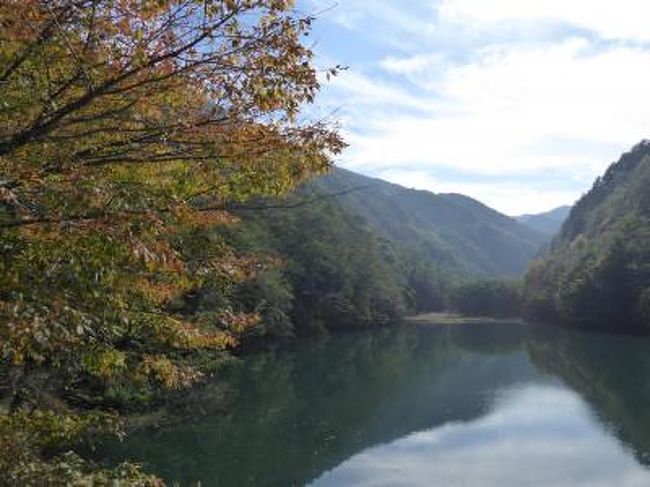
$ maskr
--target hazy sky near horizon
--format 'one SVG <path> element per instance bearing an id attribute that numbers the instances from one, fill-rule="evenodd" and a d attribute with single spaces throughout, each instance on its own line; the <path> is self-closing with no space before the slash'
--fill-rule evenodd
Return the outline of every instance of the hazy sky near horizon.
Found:
<path id="1" fill-rule="evenodd" d="M 471 196 L 509 215 L 542 211 L 574 202 L 619 155 L 650 134 L 650 0 L 457 0 L 298 0 L 297 8 L 304 13 L 318 13 L 312 40 L 319 66 L 342 64 L 350 68 L 325 87 L 318 103 L 318 116 L 336 116 L 350 146 L 337 162 L 343 167 L 406 186 L 438 192 L 457 192 Z"/>

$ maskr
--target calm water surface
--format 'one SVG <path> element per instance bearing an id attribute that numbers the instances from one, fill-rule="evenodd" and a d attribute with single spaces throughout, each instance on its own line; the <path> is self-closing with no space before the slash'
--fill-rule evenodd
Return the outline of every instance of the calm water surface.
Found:
<path id="1" fill-rule="evenodd" d="M 402 327 L 363 333 L 345 334 L 294 344 L 292 348 L 257 354 L 230 368 L 222 379 L 188 397 L 187 408 L 194 419 L 179 425 L 136 433 L 124 443 L 111 448 L 109 455 L 114 461 L 130 459 L 180 485 L 225 486 L 557 486 L 650 486 L 650 343 L 648 339 L 573 332 L 540 326 L 476 324 L 470 325 Z"/>

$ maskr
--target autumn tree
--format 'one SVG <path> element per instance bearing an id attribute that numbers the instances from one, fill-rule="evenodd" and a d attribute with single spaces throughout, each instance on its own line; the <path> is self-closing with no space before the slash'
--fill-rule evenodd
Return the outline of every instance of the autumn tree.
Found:
<path id="1" fill-rule="evenodd" d="M 314 101 L 320 85 L 311 50 L 303 44 L 313 19 L 298 15 L 289 0 L 0 0 L 0 354 L 3 364 L 0 375 L 12 374 L 10 411 L 37 411 L 46 404 L 33 371 L 54 370 L 56 388 L 66 400 L 82 401 L 74 391 L 84 387 L 99 389 L 126 383 L 141 387 L 185 388 L 203 375 L 191 358 L 197 350 L 223 351 L 235 345 L 240 334 L 260 318 L 254 314 L 236 313 L 227 306 L 209 315 L 194 316 L 179 312 L 178 302 L 200 286 L 223 290 L 273 264 L 238 253 L 207 228 L 235 222 L 227 209 L 253 196 L 280 196 L 308 175 L 326 170 L 344 144 L 329 122 L 308 120 L 300 114 L 303 106 Z M 0 450 L 8 447 L 2 428 L 0 420 Z M 336 74 L 336 68 L 321 73 L 324 77 Z"/>

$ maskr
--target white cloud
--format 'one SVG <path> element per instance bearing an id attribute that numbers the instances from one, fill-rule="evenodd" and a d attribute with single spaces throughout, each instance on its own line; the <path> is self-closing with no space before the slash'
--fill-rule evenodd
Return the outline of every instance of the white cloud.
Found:
<path id="1" fill-rule="evenodd" d="M 442 0 L 439 9 L 439 14 L 444 21 L 457 22 L 477 28 L 501 22 L 514 22 L 555 21 L 590 30 L 605 38 L 650 41 L 650 30 L 647 25 L 650 14 L 650 3 L 646 0 L 618 0 L 614 2 L 606 0 Z"/>
<path id="2" fill-rule="evenodd" d="M 408 0 L 398 3 L 381 0 L 346 0 L 325 14 L 325 22 L 339 37 L 337 44 L 351 69 L 325 90 L 324 100 L 328 111 L 337 107 L 350 145 L 339 164 L 354 170 L 435 191 L 464 192 L 509 214 L 533 212 L 572 202 L 591 186 L 592 181 L 626 150 L 650 134 L 650 29 L 646 28 L 650 12 L 649 0 L 447 0 Z M 334 5 L 326 0 L 304 0 L 321 7 Z M 469 175 L 466 179 L 447 177 L 450 172 Z M 543 186 L 536 178 L 546 174 Z"/>
<path id="3" fill-rule="evenodd" d="M 650 122 L 650 52 L 639 48 L 619 46 L 598 50 L 586 39 L 573 38 L 551 46 L 531 45 L 508 45 L 490 46 L 477 51 L 473 60 L 465 64 L 440 64 L 440 57 L 433 53 L 429 56 L 393 58 L 382 63 L 383 67 L 408 76 L 413 83 L 387 84 L 359 73 L 343 79 L 334 93 L 356 127 L 349 139 L 351 146 L 343 159 L 343 166 L 376 174 L 391 168 L 411 168 L 414 175 L 440 167 L 480 175 L 508 175 L 555 171 L 559 184 L 563 178 L 576 177 L 581 183 L 570 196 L 563 190 L 547 187 L 547 194 L 566 194 L 569 199 L 577 198 L 596 176 L 624 150 L 648 135 Z M 495 198 L 496 190 L 488 193 L 486 185 L 472 196 L 492 202 L 502 211 L 512 213 L 549 209 L 558 198 L 551 198 L 545 208 L 538 208 L 542 203 L 533 199 Z M 440 72 L 432 73 L 426 67 L 429 62 L 436 64 Z M 455 190 L 449 183 L 445 190 Z M 457 186 L 460 193 L 467 186 Z"/>
<path id="4" fill-rule="evenodd" d="M 380 62 L 380 66 L 387 71 L 394 74 L 407 75 L 420 74 L 424 71 L 428 70 L 437 65 L 442 65 L 445 61 L 444 56 L 440 53 L 425 53 L 407 57 L 388 57 Z"/>
<path id="5" fill-rule="evenodd" d="M 402 89 L 396 84 L 365 76 L 353 69 L 340 74 L 333 82 L 330 88 L 335 90 L 336 101 L 349 109 L 354 106 L 375 106 L 379 104 L 385 107 L 398 107 L 402 109 L 422 109 L 431 108 L 432 102 Z"/>

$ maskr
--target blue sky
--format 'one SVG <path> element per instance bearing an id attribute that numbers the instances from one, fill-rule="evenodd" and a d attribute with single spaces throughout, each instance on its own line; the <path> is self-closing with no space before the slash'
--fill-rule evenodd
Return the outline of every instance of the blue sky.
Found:
<path id="1" fill-rule="evenodd" d="M 574 202 L 620 154 L 650 134 L 650 0 L 637 0 L 339 0 L 298 0 L 297 7 L 302 12 L 319 14 L 311 40 L 320 66 L 344 64 L 350 69 L 327 85 L 319 98 L 317 116 L 335 115 L 350 146 L 336 163 L 344 167 L 410 187 L 467 194 L 509 215 L 542 211 Z"/>

